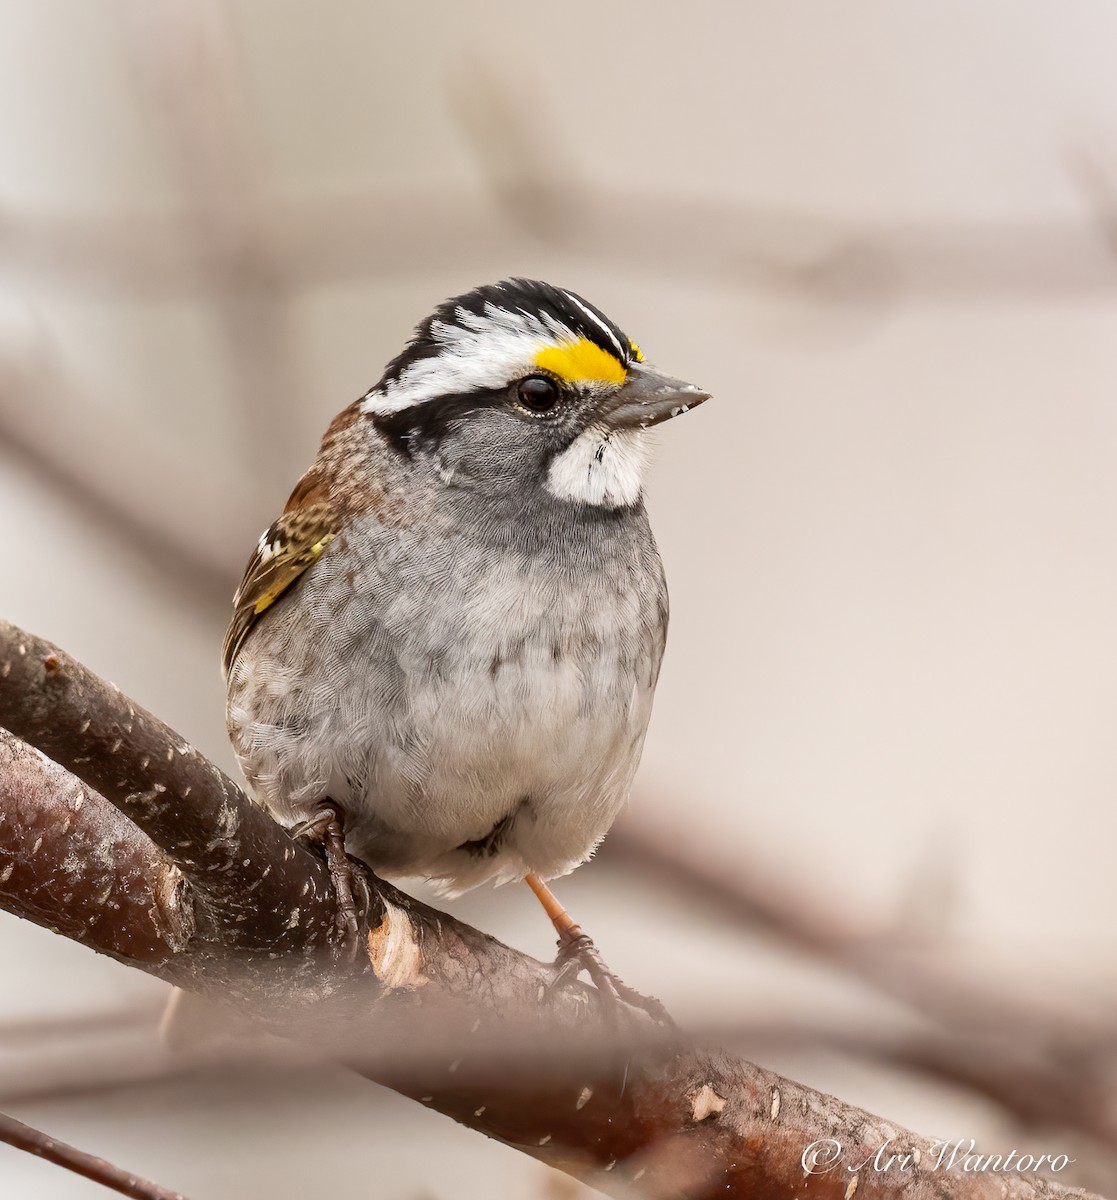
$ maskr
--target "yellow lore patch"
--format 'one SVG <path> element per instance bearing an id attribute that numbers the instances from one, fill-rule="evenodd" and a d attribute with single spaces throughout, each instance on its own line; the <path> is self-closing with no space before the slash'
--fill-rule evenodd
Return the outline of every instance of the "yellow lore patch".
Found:
<path id="1" fill-rule="evenodd" d="M 589 382 L 601 382 L 619 385 L 625 382 L 627 375 L 626 369 L 617 358 L 585 338 L 572 342 L 566 342 L 540 350 L 535 357 L 535 365 L 570 383 Z"/>

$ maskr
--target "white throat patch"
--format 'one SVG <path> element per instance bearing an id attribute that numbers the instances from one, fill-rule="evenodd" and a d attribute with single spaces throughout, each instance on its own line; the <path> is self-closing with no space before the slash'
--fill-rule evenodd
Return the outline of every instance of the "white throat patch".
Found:
<path id="1" fill-rule="evenodd" d="M 603 426 L 590 426 L 552 461 L 546 483 L 547 489 L 559 499 L 608 508 L 619 508 L 635 504 L 640 497 L 644 473 L 651 457 L 652 444 L 650 431 L 635 429 L 611 431 Z"/>

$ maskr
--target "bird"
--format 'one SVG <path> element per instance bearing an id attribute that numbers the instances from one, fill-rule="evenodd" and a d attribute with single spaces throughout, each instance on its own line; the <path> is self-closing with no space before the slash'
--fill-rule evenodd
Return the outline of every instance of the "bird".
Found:
<path id="1" fill-rule="evenodd" d="M 638 346 L 602 311 L 573 291 L 537 280 L 509 278 L 446 300 L 422 321 L 375 385 L 332 419 L 313 463 L 250 555 L 224 644 L 228 731 L 236 757 L 258 801 L 289 829 L 322 845 L 337 893 L 340 926 L 353 935 L 357 918 L 349 854 L 386 879 L 423 877 L 451 896 L 485 882 L 527 881 L 559 933 L 560 978 L 585 973 L 615 1000 L 647 1002 L 617 977 L 547 885 L 589 859 L 625 805 L 642 751 L 665 646 L 669 612 L 665 575 L 643 498 L 654 427 L 703 403 L 709 393 L 652 369 Z"/>

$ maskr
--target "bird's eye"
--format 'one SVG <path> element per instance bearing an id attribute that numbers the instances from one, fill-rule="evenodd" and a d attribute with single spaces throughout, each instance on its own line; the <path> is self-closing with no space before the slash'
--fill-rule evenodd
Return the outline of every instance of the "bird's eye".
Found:
<path id="1" fill-rule="evenodd" d="M 531 375 L 519 380 L 516 389 L 516 396 L 519 403 L 531 412 L 542 414 L 551 412 L 558 406 L 560 395 L 558 384 L 550 376 L 541 375 Z"/>

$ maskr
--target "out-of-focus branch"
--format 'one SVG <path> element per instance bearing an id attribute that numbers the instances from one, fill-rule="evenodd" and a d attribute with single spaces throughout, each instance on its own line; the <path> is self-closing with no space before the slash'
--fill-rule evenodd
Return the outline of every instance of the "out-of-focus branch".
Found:
<path id="1" fill-rule="evenodd" d="M 210 0 L 165 0 L 157 5 L 135 0 L 123 7 L 125 38 L 142 92 L 162 121 L 167 145 L 190 203 L 194 245 L 224 340 L 238 400 L 240 455 L 251 466 L 251 475 L 278 497 L 289 482 L 293 464 L 299 461 L 299 447 L 290 440 L 298 425 L 291 418 L 301 400 L 296 344 L 290 324 L 286 278 L 277 268 L 272 243 L 260 216 L 258 145 L 250 130 L 248 107 L 241 92 L 236 50 L 226 7 Z"/>
<path id="2" fill-rule="evenodd" d="M 442 276 L 448 268 L 481 276 L 497 257 L 517 258 L 518 250 L 529 246 L 484 194 L 449 188 L 434 196 L 406 191 L 352 192 L 285 201 L 271 198 L 260 200 L 255 222 L 268 246 L 275 274 L 291 288 L 308 289 L 325 284 L 366 280 L 412 280 L 423 275 Z M 0 266 L 8 280 L 38 291 L 149 300 L 204 296 L 212 280 L 193 248 L 197 230 L 189 212 L 106 214 L 32 210 L 0 207 Z"/>
<path id="3" fill-rule="evenodd" d="M 562 211 L 566 219 L 560 227 L 519 216 L 510 228 L 506 197 L 491 198 L 449 185 L 436 197 L 393 191 L 342 194 L 290 201 L 262 200 L 256 220 L 270 242 L 270 278 L 285 288 L 308 288 L 330 283 L 489 271 L 496 256 L 513 258 L 543 240 L 574 262 L 614 265 L 628 277 L 708 283 L 738 289 L 745 295 L 771 295 L 833 305 L 877 303 L 898 294 L 959 302 L 1004 297 L 1046 304 L 1067 297 L 1110 294 L 1117 284 L 1104 230 L 1085 221 L 1027 218 L 991 223 L 928 220 L 856 222 L 805 209 L 766 207 L 739 201 L 633 193 L 617 187 L 596 187 L 588 196 L 565 185 L 545 194 L 544 212 Z M 36 287 L 147 297 L 195 295 L 204 292 L 210 275 L 183 253 L 182 238 L 191 227 L 188 217 L 140 212 L 123 217 L 61 212 L 46 215 L 10 208 L 0 214 L 0 264 L 11 278 Z"/>
<path id="4" fill-rule="evenodd" d="M 88 517 L 92 518 L 169 578 L 178 581 L 196 608 L 225 611 L 243 565 L 243 547 L 252 543 L 257 531 L 242 515 L 254 510 L 242 480 L 218 477 L 212 464 L 198 464 L 173 453 L 147 430 L 102 407 L 89 405 L 44 362 L 0 370 L 0 445 L 24 461 Z"/>
<path id="5" fill-rule="evenodd" d="M 695 279 L 843 307 L 882 307 L 902 293 L 957 299 L 1005 295 L 1042 297 L 1112 290 L 1117 283 L 1117 271 L 1097 250 L 1112 234 L 1112 218 L 1095 225 L 1043 221 L 850 223 L 821 213 L 667 196 L 660 191 L 632 194 L 593 185 L 581 177 L 574 147 L 561 123 L 534 102 L 526 122 L 521 87 L 504 64 L 472 65 L 454 94 L 454 112 L 507 220 L 540 241 L 598 261 L 618 260 L 629 271 L 644 268 L 682 280 Z"/>
<path id="6" fill-rule="evenodd" d="M 858 1047 L 870 1056 L 915 1069 L 994 1100 L 1027 1127 L 1074 1127 L 1112 1149 L 1117 1147 L 1117 1037 L 1108 1013 L 1089 1021 L 1083 1013 L 1063 1014 L 1012 992 L 992 991 L 952 968 L 942 955 L 922 955 L 906 944 L 902 930 L 867 936 L 841 915 L 841 908 L 812 901 L 809 893 L 787 887 L 769 862 L 720 861 L 710 846 L 693 847 L 679 830 L 659 828 L 646 819 L 620 822 L 600 854 L 604 862 L 624 862 L 652 874 L 661 885 L 713 905 L 746 925 L 763 931 L 900 1002 L 929 1022 L 927 1034 L 880 1042 L 853 1039 L 842 1047 L 847 1052 Z M 810 1031 L 800 1031 L 809 1043 Z"/>
<path id="7" fill-rule="evenodd" d="M 771 932 L 793 946 L 822 959 L 942 1024 L 974 1033 L 1004 1035 L 1009 1028 L 1077 1029 L 1079 1033 L 1113 1041 L 1113 1024 L 1107 1015 L 1092 1026 L 1079 1011 L 1070 1018 L 1016 995 L 993 995 L 955 971 L 946 970 L 940 956 L 923 954 L 905 938 L 903 929 L 867 933 L 844 915 L 840 906 L 818 902 L 802 889 L 783 886 L 770 861 L 749 861 L 736 851 L 732 861 L 719 858 L 715 848 L 695 845 L 684 832 L 645 820 L 618 823 L 601 854 L 653 872 L 659 880 L 713 904 L 748 925 Z"/>
<path id="8" fill-rule="evenodd" d="M 53 1163 L 135 1200 L 186 1200 L 180 1193 L 170 1191 L 117 1167 L 111 1163 L 58 1140 L 5 1114 L 0 1113 L 0 1141 Z"/>
<path id="9" fill-rule="evenodd" d="M 483 145 L 478 152 L 483 166 L 495 172 L 489 197 L 449 185 L 435 196 L 388 190 L 288 200 L 254 199 L 253 227 L 267 250 L 266 269 L 250 266 L 265 294 L 341 282 L 487 272 L 496 257 L 516 258 L 543 242 L 573 261 L 615 265 L 627 276 L 721 285 L 742 293 L 859 309 L 890 303 L 899 295 L 963 302 L 1001 297 L 1045 303 L 1068 297 L 1110 294 L 1117 286 L 1108 221 L 1026 218 L 992 223 L 924 220 L 856 222 L 815 211 L 688 196 L 673 197 L 602 186 L 583 189 L 552 176 L 517 178 L 504 164 L 523 160 Z M 213 271 L 183 249 L 197 243 L 197 227 L 188 213 L 104 215 L 57 212 L 47 215 L 9 208 L 0 214 L 0 263 L 9 277 L 31 286 L 150 298 L 205 294 L 213 287 Z M 270 355 L 277 347 L 253 336 L 250 343 Z"/>
<path id="10" fill-rule="evenodd" d="M 53 1019 L 9 1019 L 0 1023 L 0 1108 L 15 1108 L 19 1105 L 119 1091 L 194 1073 L 213 1064 L 210 1046 L 193 1053 L 171 1052 L 156 1035 L 167 1001 L 165 989 L 159 987 L 146 1005 L 96 1012 L 72 1020 L 62 1014 Z M 251 1056 L 251 1050 L 241 1056 L 238 1042 L 232 1054 L 229 1045 L 218 1042 L 213 1048 L 225 1065 Z"/>
<path id="11" fill-rule="evenodd" d="M 864 1026 L 814 1024 L 808 1021 L 766 1021 L 762 1019 L 750 1023 L 705 1029 L 703 1037 L 744 1049 L 752 1057 L 786 1053 L 829 1052 L 859 1063 L 867 1062 L 922 1078 L 995 1103 L 1022 1130 L 1048 1135 L 1055 1130 L 1084 1136 L 1111 1178 L 1117 1170 L 1117 1127 L 1114 1116 L 1114 1054 L 1086 1043 L 1065 1059 L 1046 1042 L 1043 1032 L 1030 1041 L 1013 1029 L 997 1040 L 928 1027 L 909 1033 Z"/>
<path id="12" fill-rule="evenodd" d="M 404 895 L 367 873 L 369 959 L 354 964 L 327 949 L 335 915 L 325 867 L 166 727 L 53 647 L 11 626 L 0 625 L 0 724 L 52 755 L 54 762 L 7 734 L 0 742 L 0 905 L 170 981 L 219 995 L 277 1030 L 312 1044 L 453 1118 L 616 1195 L 760 1196 L 790 1200 L 804 1191 L 831 1200 L 863 1187 L 866 1195 L 1015 1198 L 1068 1194 L 1066 1189 L 1029 1177 L 932 1173 L 934 1145 L 879 1119 L 725 1054 L 695 1050 L 671 1036 L 623 1038 L 586 988 L 549 990 L 553 970 Z M 803 1174 L 806 1148 L 823 1137 L 841 1141 L 848 1166 L 866 1163 L 888 1141 L 919 1150 L 910 1166 Z"/>

